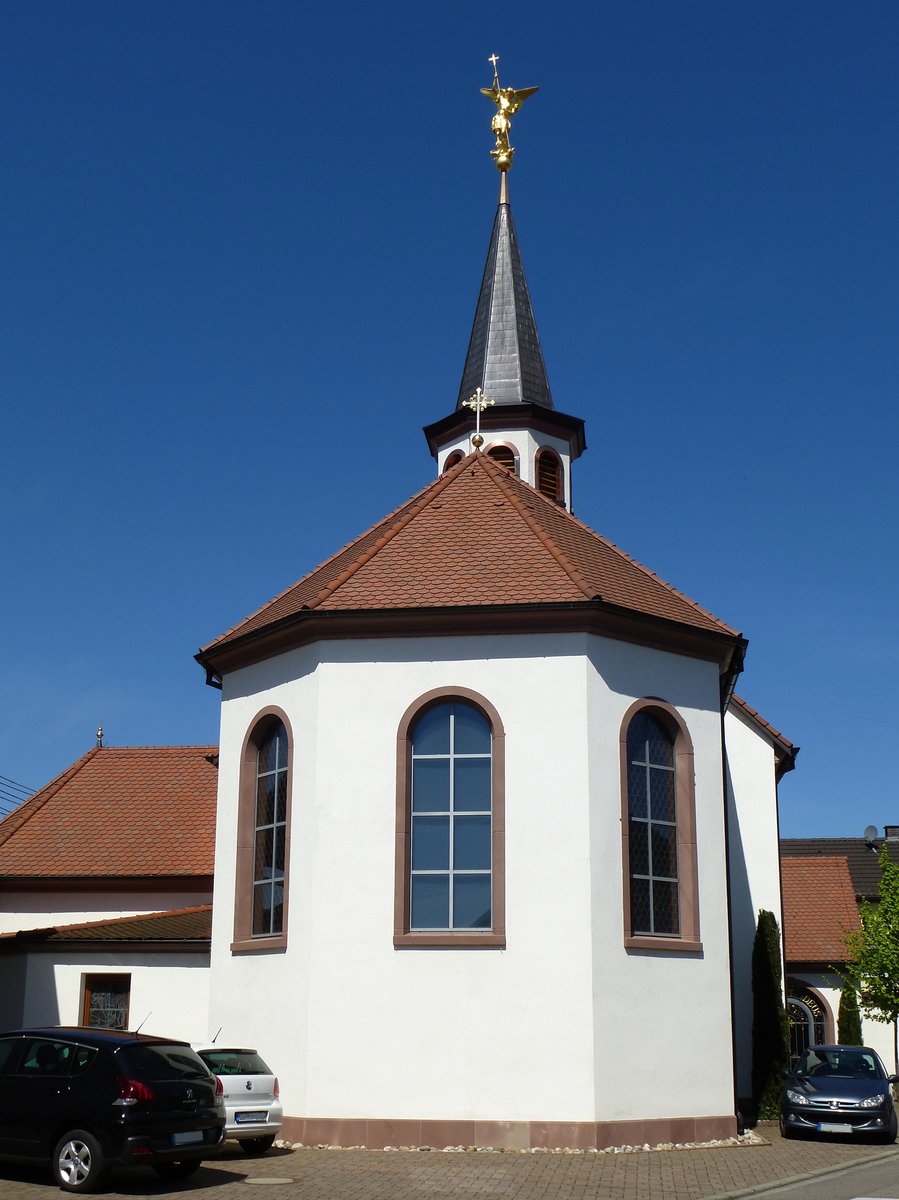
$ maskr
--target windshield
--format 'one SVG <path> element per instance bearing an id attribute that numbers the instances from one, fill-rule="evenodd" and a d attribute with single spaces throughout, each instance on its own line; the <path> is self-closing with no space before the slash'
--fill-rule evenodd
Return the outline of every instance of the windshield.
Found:
<path id="1" fill-rule="evenodd" d="M 121 1067 L 127 1075 L 149 1081 L 177 1080 L 186 1078 L 207 1077 L 209 1070 L 195 1052 L 188 1046 L 178 1045 L 154 1044 L 150 1045 L 129 1045 L 118 1050 L 116 1056 Z"/>
<path id="2" fill-rule="evenodd" d="M 885 1075 L 876 1057 L 872 1052 L 856 1048 L 832 1048 L 812 1047 L 799 1058 L 794 1067 L 795 1076 L 817 1079 L 831 1077 L 854 1079 L 883 1080 Z"/>

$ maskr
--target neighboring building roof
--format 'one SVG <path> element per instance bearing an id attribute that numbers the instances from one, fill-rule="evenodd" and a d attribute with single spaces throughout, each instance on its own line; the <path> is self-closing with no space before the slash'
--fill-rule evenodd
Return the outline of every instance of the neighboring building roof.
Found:
<path id="1" fill-rule="evenodd" d="M 842 962 L 846 959 L 845 934 L 860 925 L 854 890 L 845 858 L 836 856 L 818 857 L 786 857 L 781 862 L 785 959 L 788 963 L 820 963 L 828 965 Z"/>
<path id="2" fill-rule="evenodd" d="M 457 403 L 457 410 L 470 398 L 478 386 L 497 405 L 532 403 L 552 409 L 553 405 L 516 233 L 509 204 L 501 200 L 496 214 Z"/>
<path id="3" fill-rule="evenodd" d="M 439 613 L 444 622 L 455 613 L 456 628 L 444 628 L 443 632 L 475 631 L 472 616 L 513 611 L 520 630 L 524 611 L 556 609 L 556 622 L 577 620 L 577 610 L 638 617 L 643 635 L 617 634 L 652 644 L 652 634 L 644 630 L 647 620 L 718 640 L 718 649 L 705 648 L 707 658 L 741 658 L 744 643 L 740 634 L 484 454 L 473 453 L 279 596 L 199 652 L 197 659 L 213 672 L 222 664 L 221 652 L 240 643 L 246 648 L 261 635 L 278 633 L 280 650 L 312 639 L 299 625 L 317 617 L 316 637 L 354 635 L 333 619 L 343 616 L 402 614 L 392 626 L 382 621 L 383 632 L 394 636 L 419 631 L 412 614 Z M 270 644 L 255 651 L 255 659 L 275 651 Z M 371 635 L 378 625 L 374 621 L 364 632 Z"/>
<path id="4" fill-rule="evenodd" d="M 795 745 L 742 698 L 735 693 L 731 697 L 731 703 L 735 709 L 739 711 L 753 724 L 770 738 L 773 745 L 776 761 L 776 776 L 779 781 L 782 776 L 795 767 L 795 760 L 801 748 Z"/>
<path id="5" fill-rule="evenodd" d="M 213 871 L 217 783 L 217 746 L 185 747 L 94 748 L 0 822 L 0 886 L 16 886 L 22 879 L 63 879 L 126 877 L 211 877 Z"/>
<path id="6" fill-rule="evenodd" d="M 855 895 L 861 899 L 877 900 L 879 892 L 880 868 L 880 856 L 882 849 L 886 849 L 892 861 L 899 864 L 899 842 L 876 837 L 871 843 L 862 838 L 804 838 L 800 839 L 782 839 L 780 845 L 781 858 L 800 857 L 828 857 L 837 856 L 846 859 Z"/>
<path id="7" fill-rule="evenodd" d="M 139 945 L 147 949 L 147 944 L 186 945 L 194 949 L 202 949 L 210 943 L 212 905 L 202 905 L 163 912 L 14 932 L 0 935 L 0 953 L 21 950 L 26 944 L 33 949 L 35 943 L 48 944 L 68 943 L 73 949 L 88 944 L 92 947 L 99 943 Z"/>

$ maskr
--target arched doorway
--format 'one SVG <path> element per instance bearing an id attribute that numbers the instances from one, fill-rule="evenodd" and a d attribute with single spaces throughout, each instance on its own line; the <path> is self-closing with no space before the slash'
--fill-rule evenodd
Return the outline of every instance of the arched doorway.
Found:
<path id="1" fill-rule="evenodd" d="M 822 998 L 805 985 L 790 983 L 787 1001 L 787 1011 L 790 1035 L 790 1051 L 793 1056 L 801 1054 L 811 1045 L 826 1044 L 829 1036 L 828 1031 L 832 1023 L 828 1019 L 830 1015 L 826 1005 Z"/>

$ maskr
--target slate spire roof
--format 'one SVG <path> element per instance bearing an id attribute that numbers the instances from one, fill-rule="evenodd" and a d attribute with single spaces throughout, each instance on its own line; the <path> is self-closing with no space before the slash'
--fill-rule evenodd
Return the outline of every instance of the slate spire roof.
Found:
<path id="1" fill-rule="evenodd" d="M 537 619 L 560 628 L 582 628 L 586 610 L 618 621 L 614 635 L 657 644 L 660 633 L 646 627 L 658 624 L 716 642 L 706 655 L 738 664 L 744 647 L 741 635 L 483 453 L 471 454 L 294 585 L 201 650 L 196 658 L 213 674 L 239 664 L 224 651 L 259 643 L 252 660 L 322 636 L 401 636 L 422 631 L 425 619 L 444 623 L 431 632 L 459 633 L 531 627 Z M 633 633 L 634 621 L 643 632 Z"/>
<path id="2" fill-rule="evenodd" d="M 498 405 L 533 403 L 552 410 L 553 405 L 514 223 L 504 188 L 496 214 L 457 403 L 457 410 L 480 387 L 486 395 Z"/>

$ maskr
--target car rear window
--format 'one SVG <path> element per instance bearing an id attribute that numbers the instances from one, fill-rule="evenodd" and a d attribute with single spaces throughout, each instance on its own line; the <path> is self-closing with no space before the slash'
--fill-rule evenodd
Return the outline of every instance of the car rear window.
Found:
<path id="1" fill-rule="evenodd" d="M 121 1047 L 116 1053 L 116 1059 L 125 1074 L 148 1081 L 161 1081 L 182 1079 L 187 1077 L 208 1076 L 208 1068 L 190 1047 L 179 1045 L 155 1044 L 151 1045 L 132 1045 Z"/>
<path id="2" fill-rule="evenodd" d="M 214 1073 L 221 1076 L 246 1075 L 269 1075 L 273 1073 L 258 1053 L 252 1050 L 232 1050 L 222 1049 L 211 1051 L 203 1051 L 201 1056 Z"/>

